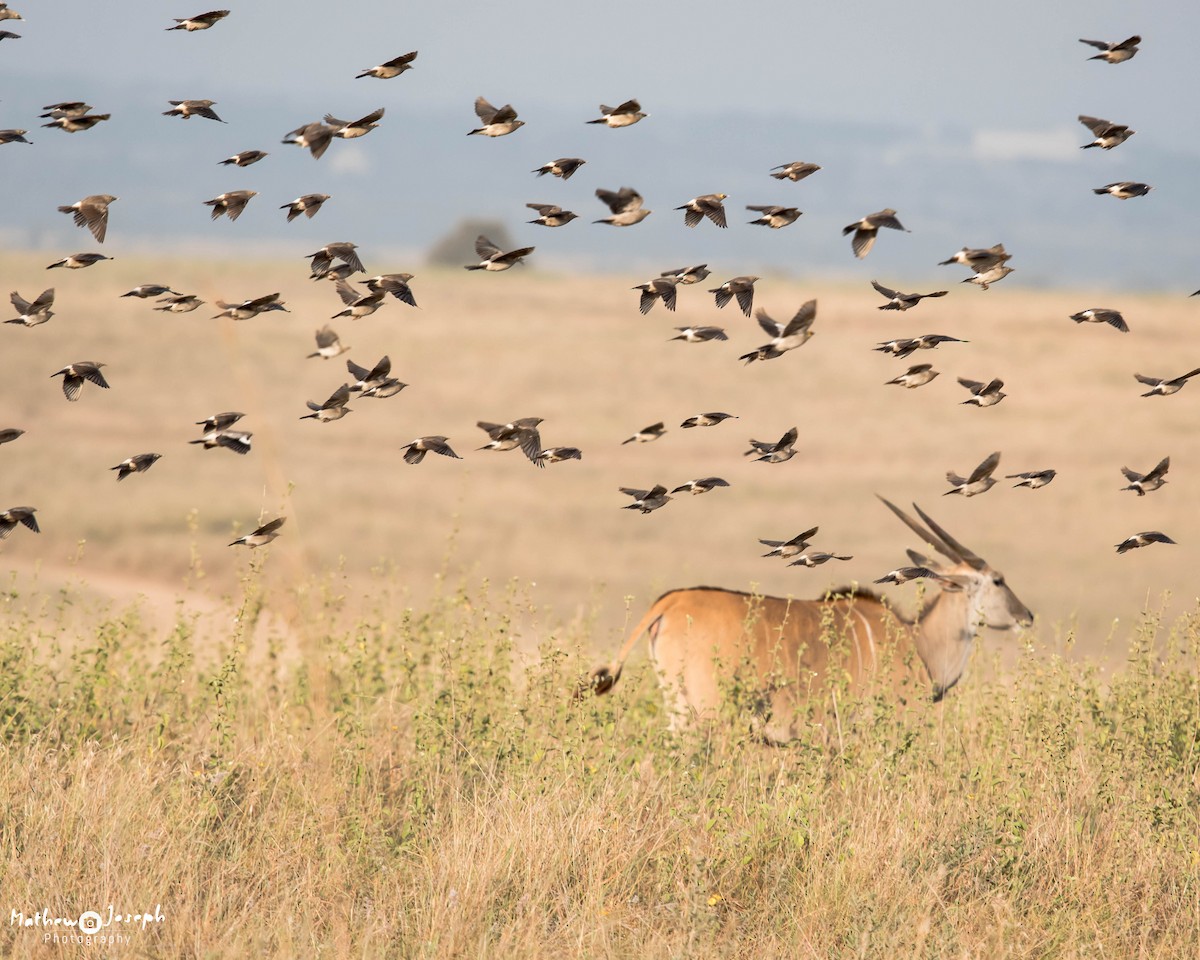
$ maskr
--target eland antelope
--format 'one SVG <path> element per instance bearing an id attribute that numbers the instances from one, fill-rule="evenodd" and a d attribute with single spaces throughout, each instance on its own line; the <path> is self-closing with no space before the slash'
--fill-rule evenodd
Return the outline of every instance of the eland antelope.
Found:
<path id="1" fill-rule="evenodd" d="M 847 675 L 852 688 L 861 689 L 872 675 L 879 674 L 899 685 L 913 676 L 911 665 L 919 660 L 932 686 L 932 700 L 938 701 L 962 678 L 980 625 L 1001 629 L 1030 626 L 1034 616 L 1008 586 L 1003 575 L 953 537 L 914 504 L 924 526 L 886 500 L 882 502 L 917 535 L 945 558 L 946 563 L 920 559 L 951 586 L 927 600 L 912 619 L 901 616 L 880 595 L 856 589 L 832 591 L 821 600 L 794 600 L 710 587 L 673 590 L 660 597 L 638 623 L 613 663 L 593 670 L 589 685 L 599 695 L 615 686 L 633 646 L 648 633 L 650 653 L 674 728 L 716 714 L 722 699 L 722 688 L 745 662 L 760 684 L 765 738 L 782 743 L 798 735 L 804 704 L 836 675 Z"/>

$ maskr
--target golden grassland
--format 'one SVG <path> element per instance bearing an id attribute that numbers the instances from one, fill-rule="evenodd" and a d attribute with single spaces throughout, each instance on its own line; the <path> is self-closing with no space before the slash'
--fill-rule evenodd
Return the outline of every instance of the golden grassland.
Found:
<path id="1" fill-rule="evenodd" d="M 418 311 L 393 301 L 367 319 L 331 321 L 364 367 L 386 353 L 408 388 L 393 400 L 356 400 L 348 418 L 328 425 L 300 419 L 306 399 L 322 400 L 347 378 L 342 360 L 306 360 L 314 330 L 342 307 L 329 283 L 308 281 L 305 262 L 122 258 L 82 271 L 45 271 L 51 256 L 6 253 L 0 272 L 28 298 L 50 283 L 57 287 L 56 317 L 36 329 L 3 326 L 4 423 L 29 432 L 0 450 L 3 503 L 38 506 L 42 536 L 19 529 L 0 546 L 5 563 L 49 588 L 74 577 L 122 598 L 142 593 L 168 607 L 186 579 L 191 597 L 216 602 L 233 595 L 244 556 L 225 545 L 262 516 L 288 515 L 264 573 L 283 588 L 272 597 L 273 614 L 294 621 L 293 588 L 329 570 L 390 569 L 418 603 L 432 596 L 439 574 L 469 583 L 520 581 L 547 620 L 594 619 L 597 649 L 620 642 L 627 596 L 639 610 L 664 589 L 701 583 L 811 597 L 837 582 L 868 582 L 900 563 L 915 540 L 874 498 L 918 503 L 1006 574 L 1017 593 L 1039 616 L 1045 638 L 1076 629 L 1084 651 L 1127 637 L 1143 609 L 1185 610 L 1195 595 L 1200 452 L 1193 441 L 1200 389 L 1143 400 L 1132 373 L 1175 376 L 1200 362 L 1197 304 L 1180 297 L 1029 291 L 1009 280 L 986 292 L 959 283 L 961 270 L 942 267 L 922 290 L 952 285 L 951 295 L 906 313 L 882 312 L 869 284 L 832 286 L 810 278 L 764 277 L 756 304 L 783 319 L 811 296 L 820 303 L 813 341 L 782 359 L 743 367 L 735 358 L 765 341 L 761 329 L 731 307 L 718 312 L 702 285 L 681 289 L 679 313 L 637 314 L 636 276 L 568 277 L 522 268 L 497 275 L 418 271 Z M 518 454 L 474 453 L 485 438 L 474 421 L 544 416 L 543 443 L 579 445 L 585 459 L 536 470 Z M 978 498 L 943 497 L 946 470 L 964 473 L 997 448 L 1003 473 L 1054 466 L 1060 477 L 1036 493 L 1001 485 Z M 819 523 L 817 547 L 855 556 L 811 572 L 761 560 L 758 537 L 783 538 Z M 190 446 L 196 419 L 227 408 L 244 411 L 256 447 L 248 457 Z M 708 474 L 724 476 L 732 488 L 675 501 L 648 517 L 626 511 L 618 486 L 674 485 Z M 188 315 L 165 314 L 120 293 L 151 280 L 202 296 L 209 304 Z M 52 371 L 80 358 L 105 362 L 111 391 L 86 386 L 79 403 L 65 403 Z M 240 322 L 211 319 L 213 299 L 239 300 L 279 290 L 292 310 Z M 930 331 L 971 340 L 899 361 L 870 350 L 878 340 Z M 465 459 L 406 466 L 397 448 L 420 434 L 446 434 Z M 1168 486 L 1146 498 L 1120 492 L 1122 464 L 1145 471 L 1167 453 L 1173 458 Z M 785 465 L 744 460 L 748 438 L 775 439 L 796 424 L 801 454 Z M 986 411 L 963 406 L 957 377 L 1005 379 L 1009 399 Z M 1133 332 L 1072 323 L 1067 315 L 1091 305 L 1122 308 Z M 732 342 L 694 345 L 668 342 L 674 325 L 724 324 Z M 882 385 L 909 363 L 933 361 L 941 379 L 913 392 Z M 1161 528 L 1180 542 L 1118 557 L 1112 547 L 1131 532 Z M 163 453 L 153 470 L 117 485 L 109 468 L 133 453 Z M 679 430 L 685 416 L 721 409 L 741 418 L 709 429 Z M 656 444 L 622 446 L 620 440 L 659 419 L 670 429 Z M 373 269 L 404 268 L 365 257 Z"/>
<path id="2" fill-rule="evenodd" d="M 755 691 L 730 687 L 728 713 L 705 728 L 670 736 L 644 659 L 633 665 L 614 695 L 573 700 L 568 694 L 588 662 L 579 647 L 593 642 L 589 624 L 546 630 L 536 652 L 520 653 L 513 626 L 538 611 L 521 591 L 445 590 L 422 607 L 406 609 L 402 577 L 326 576 L 302 596 L 298 631 L 268 623 L 261 553 L 240 581 L 234 612 L 180 609 L 166 629 L 153 626 L 134 608 L 91 606 L 71 593 L 6 591 L 0 662 L 0 883 L 6 911 L 72 918 L 87 910 L 161 914 L 147 929 L 105 928 L 128 937 L 111 955 L 175 957 L 752 957 L 1184 958 L 1200 943 L 1200 622 L 1194 614 L 1167 630 L 1149 616 L 1130 637 L 1124 667 L 1112 676 L 1032 641 L 1024 645 L 1011 683 L 996 683 L 994 665 L 984 663 L 942 703 L 898 703 L 890 692 L 841 702 L 836 715 L 815 704 L 804 737 L 785 749 L 758 742 L 738 699 Z M 71 947 L 45 942 L 45 930 L 0 923 L 0 955 L 16 958 L 58 956 Z"/>

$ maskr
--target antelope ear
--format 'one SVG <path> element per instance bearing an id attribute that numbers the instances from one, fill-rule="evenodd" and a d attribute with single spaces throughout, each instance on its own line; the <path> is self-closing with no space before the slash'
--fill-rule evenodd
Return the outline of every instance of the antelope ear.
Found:
<path id="1" fill-rule="evenodd" d="M 937 582 L 948 592 L 958 592 L 963 590 L 972 581 L 972 577 L 961 575 L 938 575 Z"/>

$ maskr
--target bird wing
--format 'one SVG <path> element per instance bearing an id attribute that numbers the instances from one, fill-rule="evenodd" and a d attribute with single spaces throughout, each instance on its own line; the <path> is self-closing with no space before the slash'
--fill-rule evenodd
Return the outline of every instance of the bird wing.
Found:
<path id="1" fill-rule="evenodd" d="M 782 337 L 788 337 L 793 336 L 811 327 L 816 315 L 817 301 L 813 299 L 804 303 L 782 331 Z"/>
<path id="2" fill-rule="evenodd" d="M 1140 35 L 1134 35 L 1119 43 L 1112 46 L 1112 50 L 1126 50 L 1137 46 L 1141 41 Z"/>
<path id="3" fill-rule="evenodd" d="M 777 450 L 791 446 L 798 440 L 798 427 L 793 427 L 784 434 L 775 446 Z"/>
<path id="4" fill-rule="evenodd" d="M 482 234 L 478 236 L 475 245 L 475 250 L 478 256 L 485 260 L 489 260 L 501 254 L 502 250 Z"/>
<path id="5" fill-rule="evenodd" d="M 381 119 L 385 112 L 385 108 L 381 107 L 355 121 L 351 126 L 364 126 L 376 123 Z"/>
<path id="6" fill-rule="evenodd" d="M 889 300 L 897 298 L 898 294 L 897 292 L 880 284 L 877 281 L 873 280 L 871 282 L 874 289 Z"/>
<path id="7" fill-rule="evenodd" d="M 475 101 L 474 108 L 477 115 L 484 124 L 490 124 L 497 111 L 495 107 L 487 101 L 484 97 L 480 96 Z"/>
<path id="8" fill-rule="evenodd" d="M 1178 383 L 1185 382 L 1189 379 L 1199 374 L 1200 374 L 1200 368 L 1197 368 L 1176 378 L 1168 382 L 1173 384 Z"/>
<path id="9" fill-rule="evenodd" d="M 349 373 L 354 377 L 356 381 L 363 382 L 370 379 L 370 371 L 363 367 L 348 359 L 346 365 Z"/>
<path id="10" fill-rule="evenodd" d="M 262 525 L 254 531 L 252 535 L 269 535 L 279 530 L 286 520 L 286 517 L 280 517 Z"/>
<path id="11" fill-rule="evenodd" d="M 621 114 L 636 113 L 641 111 L 640 102 L 635 99 L 629 99 L 615 108 L 611 108 L 602 107 L 601 112 L 609 114 Z"/>
<path id="12" fill-rule="evenodd" d="M 784 329 L 783 325 L 772 319 L 761 307 L 754 315 L 761 328 L 770 336 L 778 338 L 782 336 Z"/>
<path id="13" fill-rule="evenodd" d="M 494 263 L 515 263 L 531 253 L 536 249 L 533 247 L 526 247 L 517 249 L 491 258 Z"/>
<path id="14" fill-rule="evenodd" d="M 1125 478 L 1132 483 L 1135 483 L 1144 480 L 1146 476 L 1136 472 L 1127 467 L 1122 466 L 1121 471 Z"/>
<path id="15" fill-rule="evenodd" d="M 1134 376 L 1137 381 L 1146 385 L 1153 387 L 1160 385 L 1164 382 L 1161 378 L 1154 378 L 1135 373 Z"/>
<path id="16" fill-rule="evenodd" d="M 620 487 L 619 491 L 638 500 L 643 500 L 651 493 L 649 491 L 631 488 Z"/>
<path id="17" fill-rule="evenodd" d="M 1089 129 L 1097 136 L 1102 136 L 1103 132 L 1112 126 L 1109 121 L 1084 115 L 1078 115 L 1078 120 Z"/>
<path id="18" fill-rule="evenodd" d="M 10 293 L 10 299 L 13 306 L 20 314 L 25 315 L 31 312 L 32 304 L 24 299 L 16 290 Z"/>
<path id="19" fill-rule="evenodd" d="M 961 385 L 969 390 L 974 394 L 978 394 L 984 390 L 985 384 L 983 383 L 959 377 L 958 381 Z"/>
<path id="20" fill-rule="evenodd" d="M 990 455 L 973 470 L 967 482 L 975 483 L 991 475 L 998 465 L 1001 454 L 997 451 Z"/>
<path id="21" fill-rule="evenodd" d="M 349 402 L 350 398 L 350 393 L 349 384 L 344 383 L 338 389 L 334 391 L 322 406 L 321 409 L 330 409 L 343 406 Z"/>
<path id="22" fill-rule="evenodd" d="M 1108 42 L 1079 38 L 1079 42 L 1089 45 L 1101 50 L 1107 51 L 1112 48 Z"/>
<path id="23" fill-rule="evenodd" d="M 485 122 L 489 124 L 507 123 L 517 119 L 517 113 L 511 104 L 507 104 L 497 110 L 490 119 Z"/>
<path id="24" fill-rule="evenodd" d="M 1168 472 L 1170 464 L 1169 456 L 1163 458 L 1143 479 L 1149 481 L 1155 481 L 1159 480 Z"/>
<path id="25" fill-rule="evenodd" d="M 374 380 L 381 380 L 386 378 L 390 375 L 391 365 L 390 357 L 386 355 L 379 360 L 369 372 L 367 379 Z"/>
<path id="26" fill-rule="evenodd" d="M 851 228 L 855 230 L 852 240 L 852 249 L 856 257 L 863 258 L 869 253 L 876 239 L 877 230 L 873 227 L 868 228 L 859 226 Z"/>
<path id="27" fill-rule="evenodd" d="M 353 305 L 362 297 L 362 293 L 344 280 L 339 279 L 335 283 L 335 287 L 339 296 L 346 305 Z"/>

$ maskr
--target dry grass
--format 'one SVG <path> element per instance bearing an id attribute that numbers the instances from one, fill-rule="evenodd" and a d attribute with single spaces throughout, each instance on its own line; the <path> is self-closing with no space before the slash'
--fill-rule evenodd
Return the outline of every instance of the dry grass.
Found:
<path id="1" fill-rule="evenodd" d="M 1126 668 L 1112 678 L 1030 645 L 1011 687 L 983 681 L 983 669 L 942 704 L 898 705 L 887 695 L 844 710 L 841 736 L 827 734 L 817 707 L 807 736 L 787 749 L 762 747 L 736 712 L 705 730 L 670 738 L 644 665 L 630 671 L 616 695 L 571 703 L 565 692 L 585 667 L 574 631 L 550 631 L 536 658 L 516 654 L 510 627 L 530 612 L 528 597 L 452 591 L 417 612 L 398 608 L 394 580 L 328 580 L 297 597 L 306 627 L 298 639 L 255 628 L 262 611 L 261 581 L 254 570 L 245 578 L 237 619 L 182 612 L 173 630 L 151 629 L 134 610 L 82 611 L 88 630 L 74 628 L 68 599 L 10 591 L 0 655 L 0 882 L 6 909 L 71 917 L 86 909 L 133 911 L 161 904 L 163 922 L 127 934 L 123 955 L 177 957 L 781 957 L 1189 957 L 1200 937 L 1197 836 L 1200 825 L 1200 632 L 1191 618 L 1168 637 L 1148 620 L 1130 643 Z M 0 954 L 16 958 L 60 955 L 40 931 L 0 925 Z"/>
<path id="2" fill-rule="evenodd" d="M 0 549 L 21 570 L 40 564 L 44 583 L 73 574 L 132 592 L 173 594 L 198 559 L 210 598 L 233 595 L 241 556 L 224 545 L 262 513 L 289 515 L 268 571 L 291 585 L 341 564 L 353 574 L 386 564 L 422 602 L 436 588 L 436 576 L 531 584 L 535 606 L 558 618 L 598 614 L 602 647 L 619 641 L 626 594 L 640 607 L 666 588 L 703 583 L 813 597 L 835 581 L 868 581 L 899 563 L 914 540 L 874 499 L 915 500 L 1004 572 L 1051 632 L 1077 623 L 1084 648 L 1096 652 L 1118 618 L 1128 626 L 1169 591 L 1187 608 L 1200 555 L 1191 505 L 1200 497 L 1200 454 L 1189 446 L 1200 390 L 1142 401 L 1132 372 L 1174 376 L 1200 360 L 1193 304 L 1147 295 L 1092 304 L 1087 294 L 1038 292 L 1003 284 L 985 293 L 963 285 L 907 314 L 880 312 L 875 292 L 772 277 L 760 281 L 757 303 L 779 318 L 813 295 L 821 301 L 814 340 L 785 359 L 743 367 L 735 358 L 764 340 L 755 322 L 714 308 L 702 285 L 681 291 L 679 314 L 638 315 L 631 285 L 644 277 L 569 278 L 519 270 L 495 276 L 417 271 L 418 311 L 393 302 L 370 319 L 333 323 L 364 366 L 387 352 L 408 389 L 392 400 L 354 402 L 352 416 L 331 425 L 299 420 L 306 399 L 323 399 L 346 378 L 342 361 L 304 360 L 314 331 L 340 306 L 329 284 L 308 282 L 304 263 L 119 260 L 79 272 L 45 272 L 43 258 L 8 253 L 0 263 L 15 288 L 33 296 L 45 281 L 58 285 L 57 317 L 35 330 L 5 327 L 6 425 L 24 426 L 28 435 L 2 449 L 5 503 L 39 506 L 43 536 L 17 531 Z M 240 299 L 280 289 L 292 309 L 241 323 L 210 319 L 213 309 L 175 317 L 118 294 L 150 279 L 213 299 Z M 542 415 L 544 443 L 582 446 L 585 459 L 536 471 L 518 455 L 471 453 L 484 439 L 474 422 Z M 967 471 L 993 449 L 1003 450 L 1002 472 L 1056 466 L 1055 484 L 1034 493 L 1002 486 L 976 499 L 943 498 L 945 470 Z M 805 572 L 760 560 L 756 538 L 788 536 L 818 523 L 819 547 L 856 555 L 852 563 Z M 676 484 L 713 473 L 730 479 L 733 488 L 671 504 L 649 517 L 624 512 L 618 485 Z M 195 420 L 222 408 L 244 410 L 257 447 L 248 458 L 188 446 Z M 112 391 L 86 388 L 80 403 L 67 404 L 49 374 L 70 360 L 106 361 Z M 870 351 L 879 339 L 937 331 L 971 340 L 901 362 Z M 748 437 L 774 439 L 795 423 L 800 429 L 800 457 L 777 467 L 742 459 Z M 1120 492 L 1122 464 L 1144 471 L 1165 454 L 1173 456 L 1169 485 L 1146 499 Z M 447 434 L 465 458 L 404 465 L 397 447 L 426 432 Z M 987 411 L 964 407 L 954 376 L 1005 378 L 1009 399 Z M 672 325 L 721 322 L 732 334 L 729 344 L 669 344 Z M 1066 315 L 1093 304 L 1122 308 L 1134 332 L 1072 324 Z M 881 385 L 910 363 L 928 359 L 944 374 L 915 392 Z M 1112 544 L 1143 529 L 1164 529 L 1181 543 L 1116 557 Z M 166 455 L 149 473 L 115 485 L 108 467 L 143 450 Z M 741 416 L 713 429 L 679 430 L 684 417 L 715 408 Z M 672 430 L 653 445 L 619 445 L 634 430 L 662 418 Z M 960 279 L 946 267 L 934 283 Z"/>

